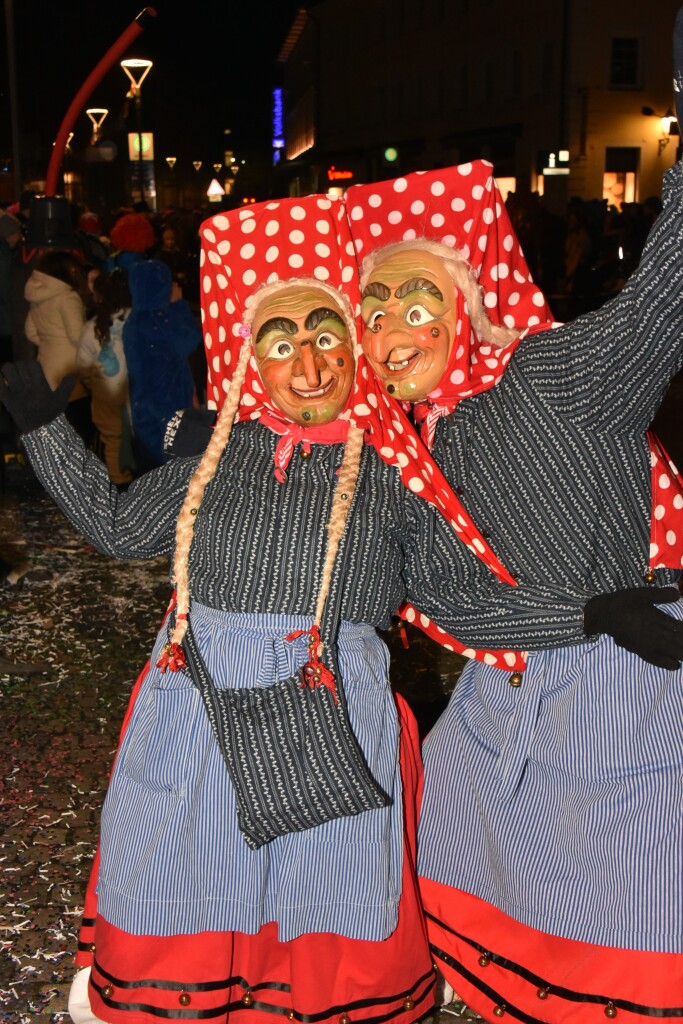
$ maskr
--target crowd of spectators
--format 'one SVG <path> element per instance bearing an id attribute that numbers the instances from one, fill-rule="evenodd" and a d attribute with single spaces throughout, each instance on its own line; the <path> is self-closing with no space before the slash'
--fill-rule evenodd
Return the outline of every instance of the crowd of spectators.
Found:
<path id="1" fill-rule="evenodd" d="M 564 322 L 599 307 L 619 292 L 630 275 L 638 265 L 643 247 L 650 229 L 661 209 L 661 200 L 655 196 L 647 198 L 641 203 L 623 203 L 620 211 L 603 200 L 583 200 L 575 196 L 570 200 L 564 218 L 549 212 L 537 193 L 510 193 L 506 201 L 507 208 L 535 280 L 544 293 L 556 317 Z"/>
<path id="2" fill-rule="evenodd" d="M 2 359 L 40 359 L 54 387 L 68 372 L 77 377 L 68 411 L 72 423 L 106 462 L 113 483 L 121 487 L 163 457 L 156 442 L 157 428 L 147 429 L 158 411 L 151 409 L 151 369 L 141 350 L 144 333 L 135 328 L 136 344 L 132 360 L 129 356 L 133 327 L 145 318 L 166 330 L 169 343 L 149 349 L 150 360 L 168 360 L 159 372 L 177 382 L 163 409 L 177 396 L 201 406 L 205 401 L 205 364 L 199 328 L 199 227 L 207 211 L 169 209 L 154 215 L 144 204 L 114 212 L 105 222 L 97 213 L 72 205 L 72 243 L 67 251 L 42 251 L 29 244 L 27 233 L 31 193 L 23 193 L 20 201 L 0 214 L 0 346 Z M 541 287 L 557 320 L 567 321 L 598 307 L 617 294 L 638 263 L 647 236 L 662 204 L 656 196 L 615 209 L 602 200 L 570 199 L 564 218 L 551 213 L 537 194 L 512 192 L 505 202 L 536 282 Z M 136 312 L 132 320 L 129 276 L 140 262 L 156 263 L 146 280 L 159 286 L 155 311 Z M 13 428 L 4 420 L 0 420 L 0 440 Z M 140 386 L 128 378 L 131 362 L 140 378 Z M 138 303 L 148 301 L 145 285 L 138 288 Z"/>
<path id="3" fill-rule="evenodd" d="M 93 211 L 71 206 L 71 222 L 59 247 L 41 248 L 32 243 L 29 225 L 31 195 L 23 192 L 21 200 L 0 214 L 0 331 L 1 361 L 38 359 L 53 389 L 70 373 L 76 379 L 66 415 L 84 439 L 105 460 L 112 483 L 121 488 L 164 457 L 157 439 L 176 407 L 205 401 L 205 367 L 199 324 L 198 228 L 204 213 L 170 210 L 156 216 L 143 207 L 119 210 L 106 224 Z M 0 423 L 2 457 L 17 446 L 11 423 L 4 418 Z M 159 388 L 153 387 L 154 363 L 157 381 L 165 380 L 165 401 L 159 407 Z"/>

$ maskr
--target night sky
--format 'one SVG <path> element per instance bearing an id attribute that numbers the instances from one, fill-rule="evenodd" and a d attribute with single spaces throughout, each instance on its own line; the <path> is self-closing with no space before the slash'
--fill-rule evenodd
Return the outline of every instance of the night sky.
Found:
<path id="1" fill-rule="evenodd" d="M 182 5 L 178 0 L 157 0 L 153 5 L 158 13 L 126 55 L 151 58 L 155 64 L 142 88 L 143 130 L 154 130 L 157 156 L 176 155 L 179 161 L 199 159 L 211 164 L 222 158 L 225 127 L 232 129 L 232 148 L 238 157 L 269 153 L 271 108 L 270 94 L 277 72 L 275 60 L 298 8 L 307 4 L 293 0 L 197 0 Z M 145 5 L 138 0 L 89 0 L 14 0 L 15 46 L 22 160 L 26 173 L 32 165 L 48 167 L 51 144 L 69 104 L 92 69 Z M 126 78 L 117 63 L 94 91 L 87 105 L 110 108 L 103 135 L 114 137 L 118 120 L 120 126 L 125 100 Z M 0 58 L 2 69 L 2 110 L 0 138 L 3 153 L 8 154 L 10 142 L 5 51 Z M 90 123 L 84 114 L 77 120 L 75 146 L 86 145 L 90 134 Z"/>

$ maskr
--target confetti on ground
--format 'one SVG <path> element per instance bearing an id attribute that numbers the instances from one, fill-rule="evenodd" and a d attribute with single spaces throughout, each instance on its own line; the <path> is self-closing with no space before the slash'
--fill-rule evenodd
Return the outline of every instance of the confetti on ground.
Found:
<path id="1" fill-rule="evenodd" d="M 170 596 L 167 561 L 117 562 L 98 553 L 74 531 L 43 491 L 28 468 L 12 465 L 7 467 L 5 492 L 0 494 L 0 555 L 9 562 L 30 561 L 32 568 L 18 586 L 0 585 L 0 657 L 22 663 L 49 662 L 50 670 L 30 677 L 0 674 L 0 823 L 0 876 L 5 899 L 0 910 L 0 1024 L 70 1024 L 66 1008 L 86 884 L 98 836 L 99 815 L 120 728 L 133 683 L 147 658 Z M 393 631 L 386 636 L 392 653 L 392 680 L 415 710 L 423 731 L 437 718 L 454 686 L 462 664 L 459 658 L 437 647 L 412 628 L 407 652 Z"/>
<path id="2" fill-rule="evenodd" d="M 134 680 L 145 662 L 169 597 L 166 559 L 118 563 L 96 552 L 72 529 L 27 469 L 8 468 L 5 493 L 0 495 L 0 555 L 9 562 L 29 561 L 32 568 L 18 586 L 0 586 L 0 656 L 19 663 L 49 662 L 50 670 L 30 677 L 0 674 L 0 744 L 0 874 L 4 897 L 0 913 L 0 1024 L 68 1023 L 67 1000 L 85 889 L 98 834 L 99 813 L 123 715 Z"/>

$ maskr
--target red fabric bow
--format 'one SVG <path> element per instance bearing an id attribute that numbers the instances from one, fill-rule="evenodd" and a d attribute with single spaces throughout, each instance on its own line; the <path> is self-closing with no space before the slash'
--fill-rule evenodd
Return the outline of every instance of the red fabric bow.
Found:
<path id="1" fill-rule="evenodd" d="M 321 645 L 319 625 L 315 624 L 308 630 L 299 630 L 291 633 L 284 639 L 291 641 L 305 635 L 310 635 L 309 648 L 309 660 L 301 667 L 302 677 L 301 688 L 313 688 L 321 686 L 325 686 L 332 694 L 335 704 L 339 704 L 335 676 L 320 659 L 319 652 Z"/>
<path id="2" fill-rule="evenodd" d="M 350 421 L 338 419 L 329 423 L 311 427 L 305 427 L 276 415 L 272 412 L 264 409 L 260 416 L 260 422 L 280 436 L 274 456 L 275 474 L 280 483 L 285 483 L 287 479 L 286 473 L 295 445 L 301 443 L 305 452 L 310 452 L 310 443 L 332 444 L 346 442 Z"/>
<path id="3" fill-rule="evenodd" d="M 160 657 L 156 664 L 163 674 L 168 670 L 175 672 L 186 668 L 186 660 L 184 652 L 180 644 L 175 642 L 166 644 Z"/>

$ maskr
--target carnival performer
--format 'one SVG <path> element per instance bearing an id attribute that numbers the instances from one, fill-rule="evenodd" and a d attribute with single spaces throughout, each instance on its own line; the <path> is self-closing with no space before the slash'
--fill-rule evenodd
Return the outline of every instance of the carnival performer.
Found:
<path id="1" fill-rule="evenodd" d="M 424 743 L 425 781 L 418 842 L 418 869 L 433 958 L 458 995 L 483 1017 L 550 1022 L 680 1017 L 683 991 L 683 720 L 680 716 L 682 603 L 676 598 L 683 553 L 683 494 L 647 430 L 670 380 L 683 364 L 683 183 L 680 163 L 664 176 L 664 209 L 647 242 L 639 268 L 615 300 L 567 325 L 553 327 L 541 293 L 532 285 L 488 164 L 479 162 L 348 191 L 349 219 L 363 263 L 363 349 L 390 392 L 411 402 L 436 461 L 493 548 L 519 581 L 563 588 L 568 596 L 614 590 L 612 612 L 623 602 L 609 638 L 602 597 L 587 601 L 584 643 L 530 653 L 526 672 L 509 674 L 478 660 L 467 664 L 446 711 Z"/>
<path id="2" fill-rule="evenodd" d="M 388 684 L 386 649 L 374 633 L 408 597 L 442 626 L 481 646 L 501 633 L 503 619 L 521 646 L 546 637 L 549 623 L 566 643 L 580 637 L 582 600 L 527 598 L 513 626 L 504 598 L 517 589 L 452 493 L 398 406 L 383 393 L 361 355 L 354 382 L 354 315 L 359 299 L 353 250 L 341 202 L 316 196 L 265 204 L 213 218 L 203 226 L 203 319 L 212 397 L 222 411 L 204 457 L 171 461 L 134 482 L 124 495 L 109 486 L 103 465 L 81 446 L 58 411 L 65 395 L 38 387 L 34 368 L 4 366 L 0 396 L 22 428 L 24 444 L 37 474 L 71 520 L 101 551 L 123 558 L 173 553 L 178 605 L 159 635 L 125 730 L 103 811 L 96 903 L 82 933 L 81 966 L 70 1005 L 74 1021 L 145 1024 L 161 1017 L 195 1021 L 238 1017 L 327 1021 L 418 1020 L 432 1005 L 433 974 L 414 876 L 414 817 L 419 761 L 414 722 L 400 701 L 398 714 Z M 339 752 L 356 774 L 368 773 L 365 807 L 309 828 L 293 825 L 277 833 L 286 803 L 294 819 L 301 809 L 291 793 L 273 792 L 269 813 L 254 817 L 239 781 L 268 763 L 274 751 L 242 744 L 237 772 L 231 773 L 194 675 L 213 677 L 214 693 L 258 701 L 303 667 L 299 682 L 312 678 L 348 718 L 352 738 Z M 337 773 L 325 797 L 332 804 L 348 782 Z M 309 279 L 288 281 L 292 273 L 308 273 Z M 312 733 L 316 750 L 326 737 Z"/>

